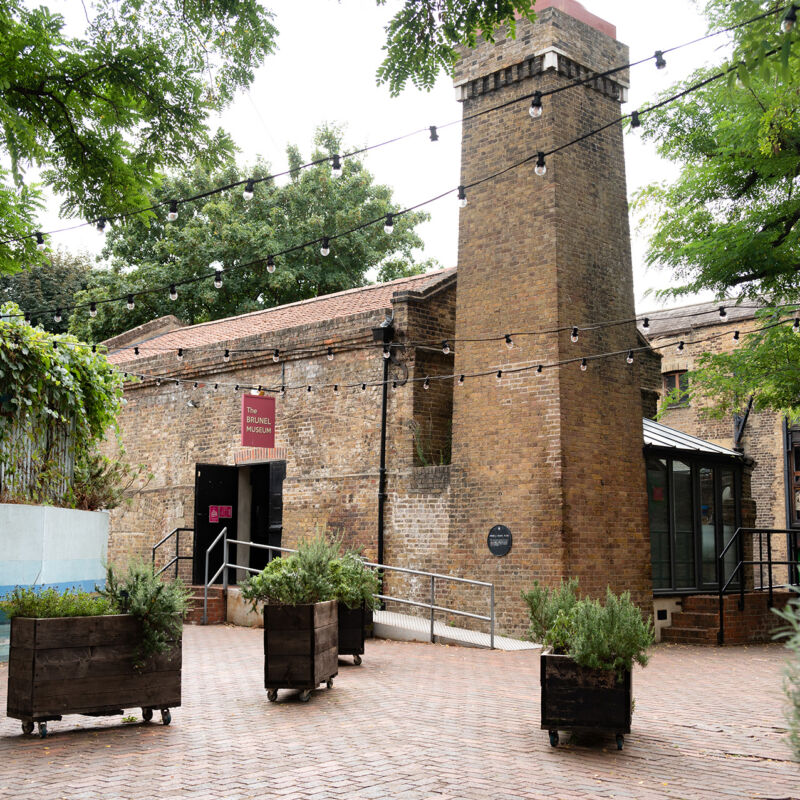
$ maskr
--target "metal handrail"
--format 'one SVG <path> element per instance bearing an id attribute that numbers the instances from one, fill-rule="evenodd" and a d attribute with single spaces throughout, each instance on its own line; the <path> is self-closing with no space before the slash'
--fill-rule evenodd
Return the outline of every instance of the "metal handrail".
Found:
<path id="1" fill-rule="evenodd" d="M 760 566 L 760 584 L 757 588 L 754 581 L 753 591 L 764 591 L 763 576 L 763 567 L 767 565 L 768 585 L 768 607 L 772 607 L 774 600 L 773 566 L 788 566 L 788 584 L 778 584 L 778 588 L 795 585 L 791 581 L 800 582 L 797 546 L 794 535 L 796 531 L 785 529 L 763 528 L 743 528 L 739 527 L 718 556 L 719 587 L 718 592 L 719 624 L 717 639 L 720 645 L 724 644 L 724 594 L 733 581 L 739 576 L 739 598 L 738 607 L 740 611 L 744 610 L 745 577 L 742 569 L 746 566 Z M 743 559 L 743 545 L 739 551 L 740 557 L 728 580 L 724 582 L 725 574 L 724 557 L 736 541 L 741 545 L 740 534 L 759 534 L 759 556 L 763 551 L 762 535 L 766 533 L 767 559 L 747 560 Z M 787 561 L 773 561 L 771 537 L 775 534 L 789 535 Z"/>
<path id="2" fill-rule="evenodd" d="M 156 550 L 174 536 L 176 537 L 175 556 L 157 571 L 154 572 L 155 576 L 159 576 L 171 566 L 175 564 L 175 578 L 178 577 L 179 560 L 192 560 L 194 556 L 180 556 L 180 532 L 185 531 L 195 532 L 193 528 L 179 527 L 174 529 L 164 537 L 151 548 L 152 552 L 151 561 L 154 570 L 155 564 Z"/>
<path id="3" fill-rule="evenodd" d="M 220 532 L 206 550 L 205 561 L 205 571 L 203 615 L 202 625 L 207 623 L 208 590 L 210 583 L 208 578 L 209 564 L 209 557 L 212 550 L 216 545 L 220 539 L 224 537 L 224 543 L 223 564 L 211 580 L 212 583 L 219 575 L 221 570 L 224 570 L 227 565 L 227 525 Z M 227 572 L 225 582 L 224 588 L 227 589 Z"/>
<path id="4" fill-rule="evenodd" d="M 364 565 L 375 569 L 392 571 L 430 578 L 430 603 L 425 603 L 379 594 L 374 595 L 379 599 L 430 609 L 430 632 L 431 642 L 434 642 L 434 616 L 437 611 L 489 622 L 490 626 L 490 649 L 494 649 L 495 627 L 495 592 L 493 583 L 407 568 L 399 567 L 364 561 Z M 435 600 L 435 583 L 437 579 L 490 588 L 490 615 L 480 615 L 436 605 Z M 261 571 L 252 568 L 230 563 L 228 559 L 229 545 L 242 545 L 270 551 L 297 553 L 296 549 L 273 546 L 247 541 L 225 538 L 223 564 L 211 580 L 211 584 L 224 570 L 223 587 L 227 590 L 227 568 L 241 569 L 251 573 L 257 573 Z M 223 529 L 207 550 L 206 559 L 206 575 L 205 598 L 209 587 L 208 574 L 208 555 L 226 529 Z M 204 612 L 203 623 L 206 624 L 206 607 L 204 599 Z"/>

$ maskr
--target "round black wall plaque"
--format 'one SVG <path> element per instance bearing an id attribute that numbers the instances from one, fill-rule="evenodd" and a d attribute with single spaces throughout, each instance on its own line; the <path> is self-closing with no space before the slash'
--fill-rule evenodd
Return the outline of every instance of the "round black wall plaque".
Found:
<path id="1" fill-rule="evenodd" d="M 512 534 L 508 527 L 501 525 L 496 525 L 490 531 L 487 538 L 487 544 L 490 552 L 496 556 L 506 556 L 511 549 L 512 545 Z"/>

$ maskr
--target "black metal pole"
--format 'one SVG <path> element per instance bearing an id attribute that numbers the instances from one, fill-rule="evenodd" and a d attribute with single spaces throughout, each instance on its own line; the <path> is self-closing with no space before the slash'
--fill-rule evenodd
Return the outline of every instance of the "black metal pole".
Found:
<path id="1" fill-rule="evenodd" d="M 384 517 L 386 494 L 386 447 L 388 389 L 389 359 L 383 359 L 383 375 L 381 421 L 380 457 L 379 476 L 378 499 L 377 563 L 384 564 Z M 381 573 L 381 593 L 383 593 L 383 577 Z"/>

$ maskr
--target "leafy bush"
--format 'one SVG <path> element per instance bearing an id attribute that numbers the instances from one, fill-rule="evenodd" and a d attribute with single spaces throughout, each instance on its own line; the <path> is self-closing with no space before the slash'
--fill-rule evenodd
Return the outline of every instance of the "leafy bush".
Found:
<path id="1" fill-rule="evenodd" d="M 790 742 L 796 756 L 800 760 L 800 597 L 790 601 L 783 610 L 774 609 L 772 610 L 788 623 L 786 627 L 779 630 L 775 635 L 776 639 L 786 638 L 786 645 L 794 654 L 787 666 L 784 686 L 787 697 L 789 701 L 788 718 L 790 729 Z"/>
<path id="2" fill-rule="evenodd" d="M 647 649 L 654 641 L 651 617 L 645 622 L 640 611 L 631 600 L 629 591 L 617 596 L 608 588 L 604 605 L 590 598 L 577 598 L 578 580 L 571 579 L 554 591 L 535 583 L 532 591 L 521 595 L 528 605 L 531 622 L 530 631 L 531 638 L 553 648 L 554 652 L 569 655 L 575 662 L 584 667 L 616 671 L 620 675 L 631 668 L 634 662 L 644 665 L 648 663 Z"/>
<path id="3" fill-rule="evenodd" d="M 348 551 L 341 555 L 341 541 L 337 538 L 328 538 L 324 535 L 319 534 L 313 538 L 301 541 L 296 554 L 273 559 L 262 572 L 252 576 L 241 583 L 242 596 L 255 608 L 259 602 L 294 605 L 320 602 L 337 599 L 352 609 L 365 603 L 371 608 L 376 604 L 373 595 L 378 589 L 378 577 L 370 568 L 366 567 L 356 551 Z"/>
<path id="4" fill-rule="evenodd" d="M 18 617 L 44 618 L 63 617 L 77 617 L 103 615 L 113 613 L 109 600 L 105 597 L 80 590 L 72 590 L 60 591 L 54 588 L 48 588 L 38 591 L 34 588 L 17 586 L 0 601 L 0 607 L 9 618 Z"/>
<path id="5" fill-rule="evenodd" d="M 101 595 L 108 600 L 115 613 L 131 614 L 141 622 L 142 638 L 135 657 L 135 665 L 140 669 L 149 656 L 170 650 L 173 642 L 181 635 L 183 620 L 188 610 L 188 600 L 191 593 L 179 579 L 166 583 L 154 574 L 153 566 L 140 561 L 132 561 L 124 578 L 119 580 L 112 566 L 107 567 L 106 587 L 101 591 Z"/>
<path id="6" fill-rule="evenodd" d="M 153 478 L 153 473 L 148 471 L 145 464 L 140 464 L 134 467 L 125 460 L 125 450 L 120 446 L 117 456 L 112 459 L 100 453 L 83 451 L 76 457 L 72 493 L 72 504 L 75 508 L 85 510 L 112 509 L 131 499 L 125 497 L 127 490 L 142 477 L 145 485 Z"/>

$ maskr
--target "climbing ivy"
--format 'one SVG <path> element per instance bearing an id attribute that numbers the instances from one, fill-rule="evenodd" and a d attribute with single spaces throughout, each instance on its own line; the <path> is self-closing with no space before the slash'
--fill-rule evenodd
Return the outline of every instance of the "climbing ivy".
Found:
<path id="1" fill-rule="evenodd" d="M 122 379 L 101 353 L 93 353 L 73 336 L 63 334 L 55 335 L 25 322 L 14 302 L 0 305 L 0 497 L 5 500 L 43 503 L 70 504 L 72 493 L 71 464 L 91 451 L 105 436 L 109 428 L 116 428 L 116 417 L 122 403 Z"/>

